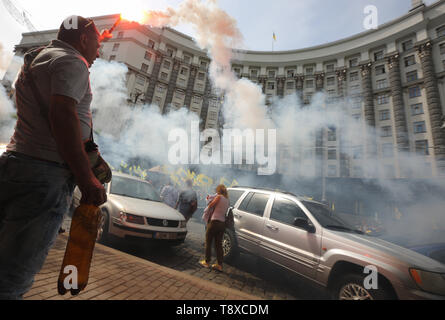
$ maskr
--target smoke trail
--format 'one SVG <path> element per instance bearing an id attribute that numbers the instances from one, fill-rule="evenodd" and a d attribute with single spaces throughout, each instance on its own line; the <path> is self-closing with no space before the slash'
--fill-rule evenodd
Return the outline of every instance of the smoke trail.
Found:
<path id="1" fill-rule="evenodd" d="M 12 55 L 5 51 L 3 46 L 1 42 L 0 45 L 0 79 L 3 78 L 4 73 L 5 73 L 10 62 L 12 58 Z"/>

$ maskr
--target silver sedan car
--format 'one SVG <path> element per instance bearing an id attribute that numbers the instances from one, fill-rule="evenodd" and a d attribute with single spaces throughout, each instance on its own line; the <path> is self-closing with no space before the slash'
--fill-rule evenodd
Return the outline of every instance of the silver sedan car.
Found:
<path id="1" fill-rule="evenodd" d="M 154 187 L 150 183 L 129 175 L 113 172 L 113 177 L 111 183 L 105 185 L 108 200 L 101 208 L 103 215 L 103 219 L 99 233 L 99 241 L 104 241 L 111 237 L 130 240 L 151 240 L 176 245 L 183 243 L 187 234 L 186 222 L 184 216 L 178 211 L 163 203 Z M 77 207 L 80 201 L 81 194 L 78 188 L 75 189 L 72 208 Z"/>

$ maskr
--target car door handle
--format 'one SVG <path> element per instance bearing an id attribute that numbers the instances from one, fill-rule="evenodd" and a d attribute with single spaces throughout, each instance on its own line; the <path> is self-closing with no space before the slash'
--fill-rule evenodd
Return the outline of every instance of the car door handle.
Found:
<path id="1" fill-rule="evenodd" d="M 241 215 L 237 213 L 233 213 L 234 217 L 239 218 L 237 219 L 241 219 L 243 217 Z"/>
<path id="2" fill-rule="evenodd" d="M 266 224 L 266 227 L 274 231 L 278 231 L 280 229 L 269 224 Z"/>

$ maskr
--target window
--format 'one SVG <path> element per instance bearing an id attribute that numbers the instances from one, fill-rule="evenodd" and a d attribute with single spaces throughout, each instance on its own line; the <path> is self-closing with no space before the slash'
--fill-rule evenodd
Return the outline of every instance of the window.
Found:
<path id="1" fill-rule="evenodd" d="M 167 50 L 167 54 L 169 57 L 173 57 L 174 54 L 174 50 L 169 48 Z"/>
<path id="2" fill-rule="evenodd" d="M 384 80 L 379 80 L 375 83 L 377 83 L 377 89 L 384 89 L 388 87 L 388 84 L 387 79 L 382 79 Z"/>
<path id="3" fill-rule="evenodd" d="M 295 71 L 293 70 L 288 70 L 287 73 L 287 77 L 289 78 L 293 78 L 295 74 Z"/>
<path id="4" fill-rule="evenodd" d="M 147 60 L 151 60 L 152 58 L 152 54 L 150 52 L 146 51 L 145 54 L 144 58 Z"/>
<path id="5" fill-rule="evenodd" d="M 256 78 L 258 75 L 258 70 L 255 69 L 250 71 L 251 77 Z"/>
<path id="6" fill-rule="evenodd" d="M 314 86 L 314 80 L 307 80 L 306 83 L 306 88 L 313 88 Z"/>
<path id="7" fill-rule="evenodd" d="M 445 26 L 442 26 L 436 29 L 437 37 L 440 37 L 445 36 Z"/>
<path id="8" fill-rule="evenodd" d="M 428 140 L 421 140 L 415 142 L 416 154 L 421 155 L 429 155 L 429 149 Z"/>
<path id="9" fill-rule="evenodd" d="M 269 70 L 268 73 L 268 77 L 271 78 L 275 78 L 275 71 L 271 70 Z"/>
<path id="10" fill-rule="evenodd" d="M 199 72 L 198 75 L 198 80 L 203 81 L 205 80 L 205 73 L 201 72 Z"/>
<path id="11" fill-rule="evenodd" d="M 137 84 L 144 86 L 145 84 L 146 78 L 142 76 L 138 75 L 136 79 Z"/>
<path id="12" fill-rule="evenodd" d="M 188 64 L 191 62 L 191 57 L 187 55 L 184 55 L 184 62 Z"/>
<path id="13" fill-rule="evenodd" d="M 411 40 L 409 40 L 402 43 L 402 45 L 403 51 L 407 51 L 413 48 L 413 41 Z"/>
<path id="14" fill-rule="evenodd" d="M 418 97 L 421 96 L 421 90 L 419 86 L 414 87 L 410 88 L 409 89 L 409 97 L 412 98 Z"/>
<path id="15" fill-rule="evenodd" d="M 352 72 L 354 73 L 350 73 L 350 81 L 358 81 L 359 79 L 359 73 L 357 72 Z"/>
<path id="16" fill-rule="evenodd" d="M 352 108 L 355 109 L 360 109 L 362 106 L 362 102 L 361 98 L 353 98 L 351 104 L 352 104 Z"/>
<path id="17" fill-rule="evenodd" d="M 390 126 L 386 126 L 381 128 L 381 137 L 392 137 L 392 127 Z"/>
<path id="18" fill-rule="evenodd" d="M 161 72 L 160 77 L 162 80 L 167 80 L 168 76 L 168 74 L 164 72 Z"/>
<path id="19" fill-rule="evenodd" d="M 391 143 L 384 143 L 386 144 L 382 144 L 382 156 L 386 158 L 388 158 L 393 157 L 394 151 L 393 144 Z"/>
<path id="20" fill-rule="evenodd" d="M 188 75 L 188 69 L 184 67 L 182 67 L 180 71 L 180 74 L 186 76 Z"/>
<path id="21" fill-rule="evenodd" d="M 167 60 L 165 60 L 163 64 L 163 66 L 164 68 L 169 70 L 171 65 L 171 62 Z"/>
<path id="22" fill-rule="evenodd" d="M 201 67 L 206 68 L 207 68 L 207 62 L 205 61 L 201 61 L 200 64 Z"/>
<path id="23" fill-rule="evenodd" d="M 314 68 L 313 67 L 309 67 L 305 69 L 305 74 L 308 75 L 313 75 L 314 71 Z"/>
<path id="24" fill-rule="evenodd" d="M 375 74 L 377 75 L 381 75 L 386 73 L 385 66 L 383 65 L 379 65 L 381 66 L 376 66 L 375 70 Z"/>
<path id="25" fill-rule="evenodd" d="M 424 114 L 423 105 L 422 103 L 418 103 L 420 104 L 415 104 L 411 106 L 412 115 L 415 116 L 415 115 L 419 115 Z"/>
<path id="26" fill-rule="evenodd" d="M 165 91 L 165 87 L 163 86 L 158 86 L 157 91 L 157 92 L 162 93 Z"/>
<path id="27" fill-rule="evenodd" d="M 146 64 L 142 64 L 141 69 L 141 71 L 147 73 L 148 71 L 148 65 Z"/>
<path id="28" fill-rule="evenodd" d="M 361 120 L 362 115 L 360 114 L 353 114 L 352 117 L 353 118 L 357 121 Z"/>
<path id="29" fill-rule="evenodd" d="M 374 57 L 375 61 L 383 60 L 384 56 L 384 54 L 383 50 L 381 51 L 377 51 L 379 52 L 374 53 Z"/>
<path id="30" fill-rule="evenodd" d="M 383 121 L 390 120 L 390 110 L 382 110 L 384 111 L 380 111 L 380 121 Z"/>
<path id="31" fill-rule="evenodd" d="M 116 57 L 115 55 L 111 55 L 109 59 L 109 61 L 115 61 Z"/>
<path id="32" fill-rule="evenodd" d="M 336 128 L 331 128 L 328 132 L 328 141 L 336 141 Z"/>
<path id="33" fill-rule="evenodd" d="M 358 62 L 359 62 L 358 58 L 354 58 L 349 60 L 350 67 L 354 67 L 358 66 Z"/>
<path id="34" fill-rule="evenodd" d="M 228 190 L 228 192 L 230 204 L 231 207 L 235 206 L 235 205 L 238 200 L 244 193 L 244 191 L 238 190 Z"/>
<path id="35" fill-rule="evenodd" d="M 337 166 L 331 165 L 329 165 L 328 168 L 328 175 L 329 177 L 333 177 L 337 176 Z"/>
<path id="36" fill-rule="evenodd" d="M 307 220 L 308 219 L 304 212 L 297 204 L 290 200 L 279 197 L 277 197 L 274 202 L 271 213 L 270 219 L 278 222 L 290 225 L 294 225 L 295 219 L 300 218 Z"/>
<path id="37" fill-rule="evenodd" d="M 289 89 L 294 89 L 295 87 L 295 85 L 293 81 L 288 81 L 286 84 L 286 88 Z"/>
<path id="38" fill-rule="evenodd" d="M 335 65 L 333 64 L 330 64 L 326 65 L 326 72 L 334 72 Z"/>
<path id="39" fill-rule="evenodd" d="M 112 51 L 118 51 L 118 50 L 120 46 L 120 44 L 118 43 L 116 44 L 114 44 Z"/>
<path id="40" fill-rule="evenodd" d="M 148 42 L 148 46 L 153 49 L 155 46 L 155 42 L 153 40 L 149 40 Z"/>
<path id="41" fill-rule="evenodd" d="M 327 80 L 327 85 L 329 86 L 331 86 L 335 85 L 335 77 L 328 77 Z"/>
<path id="42" fill-rule="evenodd" d="M 405 67 L 408 67 L 412 65 L 416 64 L 415 57 L 414 55 L 407 57 L 404 59 L 405 63 Z"/>
<path id="43" fill-rule="evenodd" d="M 387 104 L 389 101 L 389 96 L 386 94 L 381 94 L 377 96 L 377 101 L 379 105 Z"/>
<path id="44" fill-rule="evenodd" d="M 440 44 L 439 49 L 440 47 L 440 54 L 445 54 L 445 43 L 441 43 L 443 44 Z"/>
<path id="45" fill-rule="evenodd" d="M 357 85 L 353 85 L 349 88 L 351 88 L 351 93 L 359 93 L 361 88 L 361 87 L 358 83 Z"/>
<path id="46" fill-rule="evenodd" d="M 180 91 L 176 91 L 175 93 L 175 97 L 180 100 L 184 99 L 185 95 L 184 93 Z"/>
<path id="47" fill-rule="evenodd" d="M 239 68 L 234 68 L 233 70 L 237 77 L 240 77 L 241 71 L 241 69 Z"/>
<path id="48" fill-rule="evenodd" d="M 337 158 L 337 150 L 335 149 L 330 149 L 332 150 L 328 150 L 328 160 L 336 160 Z"/>
<path id="49" fill-rule="evenodd" d="M 408 72 L 406 76 L 407 78 L 407 82 L 415 81 L 418 80 L 418 74 L 416 69 L 415 71 L 409 72 Z"/>
<path id="50" fill-rule="evenodd" d="M 274 90 L 275 88 L 275 83 L 273 82 L 268 82 L 267 85 L 267 89 L 270 90 Z"/>
<path id="51" fill-rule="evenodd" d="M 239 210 L 245 211 L 262 217 L 264 213 L 265 208 L 269 199 L 269 195 L 265 194 L 257 193 L 250 192 L 248 196 L 244 199 L 239 208 Z"/>
<path id="52" fill-rule="evenodd" d="M 124 32 L 119 32 L 117 38 L 119 39 L 123 38 L 124 34 Z"/>
<path id="53" fill-rule="evenodd" d="M 426 126 L 425 121 L 421 121 L 419 122 L 415 122 L 414 125 L 414 132 L 415 134 L 422 133 L 426 133 Z"/>
<path id="54" fill-rule="evenodd" d="M 363 146 L 358 146 L 353 148 L 353 159 L 363 159 Z"/>

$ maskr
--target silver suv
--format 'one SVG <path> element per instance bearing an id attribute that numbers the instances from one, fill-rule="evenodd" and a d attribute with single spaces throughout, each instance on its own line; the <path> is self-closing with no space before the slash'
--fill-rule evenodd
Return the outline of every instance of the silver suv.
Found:
<path id="1" fill-rule="evenodd" d="M 374 299 L 445 299 L 445 265 L 437 261 L 413 251 L 365 234 L 338 218 L 323 204 L 287 193 L 261 189 L 240 187 L 228 189 L 235 222 L 235 229 L 226 231 L 224 238 L 224 252 L 227 259 L 234 258 L 241 251 L 257 255 L 307 278 L 329 289 L 335 299 L 357 300 Z"/>

